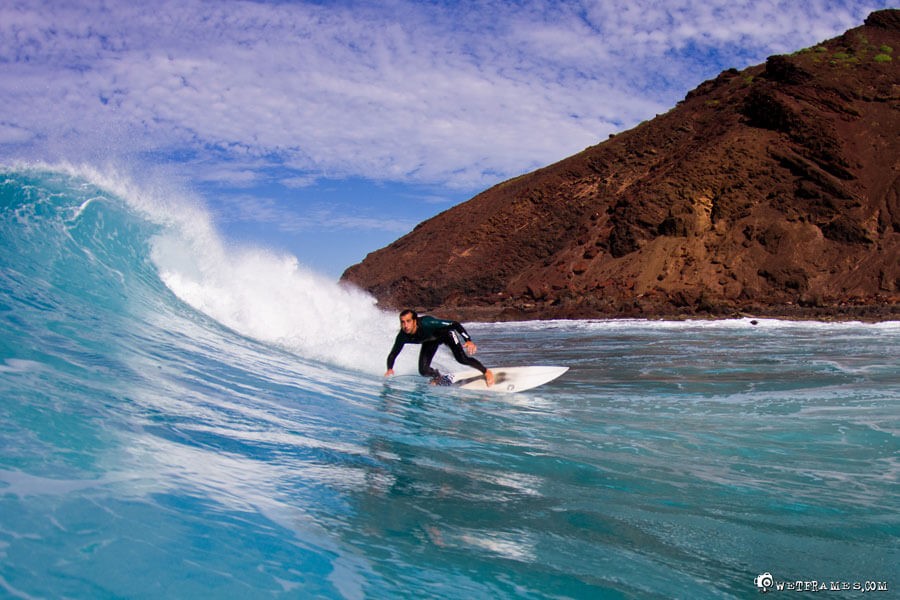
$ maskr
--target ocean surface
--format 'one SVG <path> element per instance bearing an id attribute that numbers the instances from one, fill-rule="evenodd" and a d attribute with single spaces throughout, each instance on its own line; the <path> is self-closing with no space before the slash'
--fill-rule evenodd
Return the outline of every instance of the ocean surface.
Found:
<path id="1" fill-rule="evenodd" d="M 486 365 L 563 364 L 571 369 L 557 381 L 521 394 L 468 393 L 429 386 L 413 374 L 417 348 L 406 347 L 394 378 L 383 379 L 384 361 L 397 329 L 396 315 L 380 312 L 370 297 L 312 273 L 288 256 L 223 240 L 203 204 L 161 188 L 142 188 L 112 174 L 68 167 L 4 168 L 0 181 L 0 598 L 756 598 L 760 592 L 827 586 L 823 597 L 900 597 L 900 323 L 863 324 L 735 320 L 713 321 L 565 321 L 468 325 Z M 450 354 L 441 349 L 438 366 L 452 366 Z"/>

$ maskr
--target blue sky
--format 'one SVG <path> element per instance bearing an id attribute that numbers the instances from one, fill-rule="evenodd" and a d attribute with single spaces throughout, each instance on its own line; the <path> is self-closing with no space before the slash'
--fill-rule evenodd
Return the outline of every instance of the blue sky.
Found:
<path id="1" fill-rule="evenodd" d="M 770 55 L 795 51 L 859 25 L 870 11 L 891 6 L 885 1 L 660 0 L 468 2 L 339 2 L 155 0 L 69 3 L 3 0 L 0 13 L 0 161 L 69 161 L 175 180 L 203 199 L 226 238 L 286 250 L 312 269 L 332 277 L 430 217 L 503 180 L 560 160 L 673 107 L 688 91 L 727 68 L 758 64 Z"/>

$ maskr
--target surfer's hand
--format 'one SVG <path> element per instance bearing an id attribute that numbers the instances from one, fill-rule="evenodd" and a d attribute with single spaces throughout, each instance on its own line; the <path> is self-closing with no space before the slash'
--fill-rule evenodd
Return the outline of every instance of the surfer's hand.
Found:
<path id="1" fill-rule="evenodd" d="M 394 370 L 392 369 L 388 369 L 385 373 L 384 377 L 391 376 L 394 374 Z"/>
<path id="2" fill-rule="evenodd" d="M 464 343 L 464 347 L 467 353 L 471 355 L 471 354 L 475 354 L 477 350 L 477 347 L 475 343 L 470 340 Z"/>

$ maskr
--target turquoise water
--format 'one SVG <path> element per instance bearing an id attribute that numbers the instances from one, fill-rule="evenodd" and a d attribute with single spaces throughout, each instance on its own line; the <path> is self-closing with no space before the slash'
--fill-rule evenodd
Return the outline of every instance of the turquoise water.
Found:
<path id="1" fill-rule="evenodd" d="M 415 348 L 404 350 L 395 379 L 381 378 L 396 327 L 395 316 L 378 311 L 370 298 L 317 276 L 289 258 L 259 248 L 235 247 L 219 237 L 206 211 L 189 199 L 135 188 L 111 175 L 67 169 L 7 169 L 0 180 L 0 320 L 0 596 L 15 598 L 757 598 L 756 576 L 770 572 L 775 585 L 834 584 L 839 586 L 883 589 L 872 597 L 896 597 L 900 582 L 900 487 L 898 481 L 900 406 L 900 324 L 833 324 L 743 320 L 710 322 L 586 321 L 469 325 L 488 364 L 560 364 L 571 371 L 545 387 L 517 395 L 464 394 L 425 385 L 414 376 Z"/>

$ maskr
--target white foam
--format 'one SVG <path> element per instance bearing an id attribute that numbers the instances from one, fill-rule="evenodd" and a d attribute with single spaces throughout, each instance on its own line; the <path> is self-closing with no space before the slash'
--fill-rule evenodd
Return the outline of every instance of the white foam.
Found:
<path id="1" fill-rule="evenodd" d="M 157 236 L 153 244 L 152 257 L 165 284 L 183 301 L 239 333 L 292 350 L 305 357 L 372 373 L 383 372 L 385 356 L 392 340 L 395 318 L 376 308 L 374 299 L 365 293 L 329 280 L 302 266 L 295 257 L 258 248 L 225 247 L 217 236 L 194 235 L 189 231 L 175 229 Z"/>
<path id="2" fill-rule="evenodd" d="M 752 329 L 773 330 L 823 330 L 846 331 L 854 329 L 875 330 L 893 333 L 900 333 L 900 320 L 874 322 L 795 320 L 745 317 L 734 319 L 686 319 L 676 320 L 654 319 L 600 319 L 527 321 L 481 324 L 484 327 L 491 327 L 548 330 L 559 329 L 573 331 L 670 330 L 693 330 L 700 329 L 723 330 L 748 330 Z"/>

